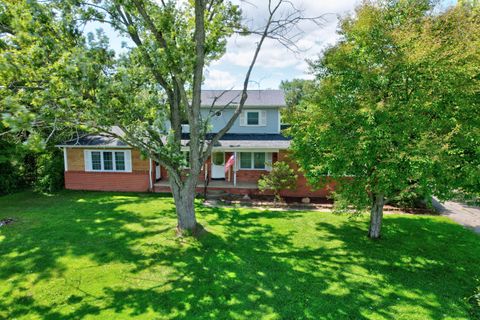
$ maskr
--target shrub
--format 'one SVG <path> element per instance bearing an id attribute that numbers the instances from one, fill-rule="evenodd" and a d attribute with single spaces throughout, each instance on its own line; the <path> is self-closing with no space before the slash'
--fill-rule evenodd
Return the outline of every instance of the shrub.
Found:
<path id="1" fill-rule="evenodd" d="M 276 201 L 281 201 L 280 191 L 285 190 L 292 190 L 296 188 L 297 175 L 296 175 L 294 170 L 290 167 L 288 163 L 282 161 L 278 161 L 273 164 L 272 169 L 269 173 L 261 177 L 258 183 L 259 189 L 263 192 L 269 190 L 273 191 Z"/>
<path id="2" fill-rule="evenodd" d="M 475 291 L 475 294 L 468 298 L 468 300 L 470 303 L 472 308 L 471 309 L 472 318 L 476 319 L 480 319 L 480 283 L 478 279 L 477 280 L 478 284 L 479 283 Z"/>
<path id="3" fill-rule="evenodd" d="M 16 191 L 21 188 L 24 184 L 23 180 L 17 169 L 8 161 L 0 163 L 0 195 L 8 194 Z"/>
<path id="4" fill-rule="evenodd" d="M 62 153 L 58 150 L 53 150 L 42 154 L 38 156 L 37 161 L 37 176 L 34 185 L 35 190 L 42 192 L 54 192 L 59 190 L 63 188 L 64 182 L 64 178 L 63 173 L 64 169 L 63 158 Z"/>

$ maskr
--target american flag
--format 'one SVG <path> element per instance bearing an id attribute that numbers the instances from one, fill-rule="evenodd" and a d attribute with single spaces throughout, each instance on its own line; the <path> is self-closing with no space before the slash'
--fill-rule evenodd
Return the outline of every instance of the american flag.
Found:
<path id="1" fill-rule="evenodd" d="M 235 162 L 235 155 L 232 155 L 227 161 L 225 165 L 225 172 L 228 172 L 229 168 L 233 166 Z"/>

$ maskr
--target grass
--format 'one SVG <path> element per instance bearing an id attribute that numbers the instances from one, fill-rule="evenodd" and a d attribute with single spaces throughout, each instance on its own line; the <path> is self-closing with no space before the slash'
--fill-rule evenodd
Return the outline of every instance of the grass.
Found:
<path id="1" fill-rule="evenodd" d="M 198 219 L 211 232 L 199 240 L 176 238 L 173 229 L 176 220 L 172 198 L 151 194 L 126 194 L 65 191 L 51 196 L 39 195 L 28 192 L 0 197 L 0 218 L 13 217 L 17 222 L 0 228 L 0 319 L 310 319 L 466 319 L 473 316 L 466 298 L 474 294 L 480 269 L 480 237 L 443 217 L 403 215 L 385 216 L 383 240 L 377 241 L 366 239 L 367 216 L 352 219 L 346 216 L 315 212 L 273 212 L 248 209 L 222 209 L 197 206 Z"/>

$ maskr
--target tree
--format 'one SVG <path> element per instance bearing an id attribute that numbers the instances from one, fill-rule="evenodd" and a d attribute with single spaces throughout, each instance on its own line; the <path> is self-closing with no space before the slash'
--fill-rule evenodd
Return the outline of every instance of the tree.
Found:
<path id="1" fill-rule="evenodd" d="M 285 190 L 292 190 L 296 188 L 297 176 L 294 170 L 290 167 L 288 163 L 281 161 L 276 161 L 272 166 L 272 170 L 267 174 L 261 177 L 258 182 L 258 187 L 262 192 L 271 190 L 274 194 L 276 201 L 281 201 L 280 191 Z"/>
<path id="2" fill-rule="evenodd" d="M 86 130 L 94 130 L 110 134 L 141 150 L 145 155 L 159 163 L 167 169 L 177 212 L 179 232 L 187 231 L 195 233 L 201 229 L 196 220 L 194 206 L 195 190 L 201 167 L 210 155 L 213 147 L 230 128 L 241 112 L 247 97 L 247 91 L 252 71 L 265 39 L 273 39 L 294 50 L 298 33 L 294 31 L 302 20 L 318 22 L 318 18 L 307 18 L 288 0 L 267 1 L 267 18 L 264 25 L 247 28 L 242 23 L 240 9 L 228 1 L 216 0 L 198 0 L 185 2 L 142 0 L 102 0 L 70 1 L 51 0 L 36 5 L 43 8 L 52 8 L 50 12 L 60 25 L 68 25 L 76 32 L 86 23 L 94 21 L 109 24 L 122 35 L 129 38 L 133 46 L 117 59 L 109 52 L 105 36 L 99 32 L 96 38 L 91 35 L 87 44 L 76 34 L 79 44 L 68 62 L 69 66 L 61 79 L 61 88 L 67 87 L 73 94 L 64 96 L 55 95 L 54 103 L 61 102 L 62 118 Z M 210 115 L 203 119 L 200 112 L 203 73 L 206 65 L 222 56 L 226 49 L 227 39 L 235 33 L 259 37 L 244 79 L 242 95 L 232 117 L 222 129 L 212 137 L 208 135 Z M 182 119 L 186 119 L 189 126 L 190 169 L 187 173 L 182 169 L 184 162 L 182 146 Z M 16 96 L 15 92 L 6 89 L 6 95 Z M 123 135 L 118 133 L 112 126 L 121 128 Z M 23 5 L 32 1 L 22 1 Z"/>
<path id="3" fill-rule="evenodd" d="M 291 113 L 294 113 L 294 108 L 301 106 L 301 101 L 309 94 L 313 91 L 314 85 L 314 80 L 298 79 L 294 79 L 289 81 L 287 80 L 281 82 L 280 87 L 284 92 L 287 107 L 282 115 L 284 116 L 286 121 L 289 121 Z"/>
<path id="4" fill-rule="evenodd" d="M 428 1 L 365 1 L 354 14 L 341 22 L 339 43 L 326 50 L 322 56 L 311 64 L 318 81 L 314 94 L 304 101 L 300 112 L 295 112 L 293 125 L 289 132 L 293 137 L 294 154 L 310 182 L 320 186 L 327 182 L 326 172 L 338 182 L 334 195 L 338 210 L 353 206 L 359 210 L 370 208 L 370 225 L 368 235 L 372 238 L 380 238 L 384 203 L 392 198 L 413 189 L 420 194 L 435 195 L 447 200 L 454 188 L 479 189 L 479 87 L 478 67 L 480 56 L 479 49 L 480 31 L 479 14 L 470 6 L 460 5 L 437 14 Z"/>
<path id="5" fill-rule="evenodd" d="M 60 121 L 70 101 L 78 101 L 78 94 L 67 85 L 69 77 L 75 74 L 73 61 L 84 52 L 85 44 L 73 25 L 66 24 L 56 18 L 54 11 L 34 1 L 10 1 L 0 2 L 0 147 L 2 151 L 0 157 L 0 193 L 8 193 L 27 186 L 50 191 L 63 185 L 61 175 L 63 171 L 62 157 L 54 145 L 69 138 L 72 131 L 68 127 L 68 123 Z M 39 159 L 50 159 L 44 162 Z M 57 165 L 51 165 L 53 160 Z"/>

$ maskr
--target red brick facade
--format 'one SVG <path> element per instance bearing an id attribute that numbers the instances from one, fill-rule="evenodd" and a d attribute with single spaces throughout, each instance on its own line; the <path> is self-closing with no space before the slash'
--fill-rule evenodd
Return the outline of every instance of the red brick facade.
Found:
<path id="1" fill-rule="evenodd" d="M 148 192 L 146 191 L 168 192 L 170 188 L 166 186 L 150 188 L 150 182 L 155 183 L 155 163 L 152 161 L 152 177 L 149 179 L 149 160 L 141 159 L 137 152 L 132 152 L 132 168 L 133 172 L 129 173 L 121 172 L 85 172 L 83 165 L 83 159 L 77 159 L 83 155 L 83 152 L 72 152 L 68 161 L 72 163 L 78 160 L 76 164 L 72 165 L 65 173 L 65 189 L 84 190 L 115 191 Z M 299 171 L 296 190 L 288 190 L 281 192 L 281 196 L 296 197 L 327 197 L 334 188 L 334 181 L 324 189 L 316 190 L 312 190 L 305 178 Z M 260 195 L 269 193 L 262 193 L 256 188 L 237 188 L 233 187 L 233 170 L 231 169 L 225 174 L 225 181 L 232 183 L 231 187 L 220 189 L 229 193 L 236 194 Z M 238 170 L 236 174 L 237 182 L 244 182 L 257 183 L 261 176 L 269 173 L 265 170 Z M 289 159 L 286 150 L 273 154 L 272 158 L 273 162 L 280 161 L 288 161 L 293 168 L 297 168 L 295 162 Z M 168 180 L 168 175 L 165 168 L 161 166 L 161 180 L 164 181 Z M 199 177 L 199 182 L 203 182 L 205 178 L 205 173 L 203 169 Z M 210 158 L 205 165 L 210 173 L 211 167 Z M 225 152 L 225 163 L 232 154 L 230 152 Z M 197 192 L 203 192 L 203 188 L 199 187 Z M 209 189 L 215 189 L 210 186 Z"/>
<path id="2" fill-rule="evenodd" d="M 67 171 L 65 174 L 65 188 L 75 190 L 86 190 L 109 191 L 148 192 L 149 190 L 149 177 L 148 172 L 134 172 L 130 173 L 108 172 L 93 172 L 71 171 Z"/>

